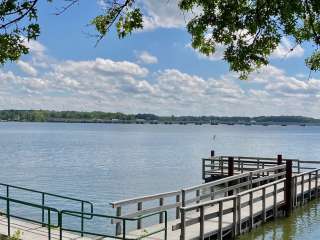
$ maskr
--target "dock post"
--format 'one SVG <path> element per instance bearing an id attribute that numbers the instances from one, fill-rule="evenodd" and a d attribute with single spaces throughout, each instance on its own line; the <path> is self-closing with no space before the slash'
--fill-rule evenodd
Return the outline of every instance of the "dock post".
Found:
<path id="1" fill-rule="evenodd" d="M 181 205 L 183 207 L 185 207 L 186 203 L 185 205 L 186 198 L 186 194 L 185 190 L 182 189 L 181 192 L 181 199 L 182 197 L 181 202 L 182 200 Z"/>
<path id="2" fill-rule="evenodd" d="M 234 157 L 228 157 L 228 176 L 233 176 L 234 174 Z"/>
<path id="3" fill-rule="evenodd" d="M 215 155 L 215 151 L 213 150 L 211 150 L 211 155 L 209 156 L 214 157 Z"/>
<path id="4" fill-rule="evenodd" d="M 205 165 L 206 159 L 203 159 L 202 162 L 202 179 L 206 181 L 204 182 L 208 182 L 212 181 L 213 174 L 210 174 L 210 177 L 206 178 L 206 167 Z M 213 158 L 215 155 L 215 151 L 213 150 L 211 150 L 210 155 L 211 158 L 210 163 L 211 167 L 209 168 L 213 171 L 215 167 L 214 164 L 215 166 L 215 160 Z"/>
<path id="5" fill-rule="evenodd" d="M 210 165 L 211 163 L 211 171 L 213 172 L 215 168 L 215 160 L 211 160 Z M 214 158 L 215 154 L 215 151 L 213 150 L 212 149 L 210 153 L 211 159 Z M 211 177 L 214 175 L 210 175 Z"/>
<path id="6" fill-rule="evenodd" d="M 185 211 L 182 207 L 182 209 L 180 209 L 181 213 L 181 229 L 180 240 L 185 240 L 185 230 L 186 232 L 185 226 L 186 228 L 185 223 L 185 219 L 186 221 L 185 216 Z"/>
<path id="7" fill-rule="evenodd" d="M 228 157 L 228 176 L 233 176 L 234 174 L 234 157 Z M 232 195 L 233 194 L 233 190 L 231 190 L 228 192 L 228 196 Z M 231 186 L 235 183 L 231 182 L 227 185 L 230 186 Z"/>
<path id="8" fill-rule="evenodd" d="M 142 227 L 142 222 L 140 218 L 137 222 L 137 229 L 141 229 Z M 138 212 L 142 210 L 142 202 L 138 202 L 137 208 Z"/>
<path id="9" fill-rule="evenodd" d="M 282 159 L 283 161 L 282 156 L 281 154 L 280 154 L 278 155 L 277 156 L 277 165 L 282 165 Z"/>
<path id="10" fill-rule="evenodd" d="M 120 235 L 122 233 L 121 224 L 119 221 L 117 224 L 116 222 L 116 236 Z M 117 207 L 116 210 L 116 216 L 119 217 L 121 216 L 121 207 Z"/>
<path id="11" fill-rule="evenodd" d="M 318 192 L 319 194 L 318 187 L 318 178 L 319 172 L 317 169 L 316 173 L 315 186 L 315 197 L 318 198 Z"/>
<path id="12" fill-rule="evenodd" d="M 285 190 L 285 212 L 286 216 L 290 216 L 292 209 L 292 160 L 287 160 L 286 163 L 286 173 Z"/>
<path id="13" fill-rule="evenodd" d="M 162 213 L 160 213 L 159 218 L 159 222 L 160 224 L 163 223 L 163 218 L 164 214 Z M 164 198 L 160 198 L 159 201 L 159 205 L 161 208 L 164 204 Z"/>
<path id="14" fill-rule="evenodd" d="M 237 199 L 236 197 L 237 201 L 237 233 L 239 236 L 242 232 L 241 221 L 242 218 L 241 217 L 241 195 L 237 195 Z"/>
<path id="15" fill-rule="evenodd" d="M 202 179 L 205 180 L 205 159 L 202 159 Z M 211 162 L 212 162 L 212 161 L 211 160 Z"/>
<path id="16" fill-rule="evenodd" d="M 180 217 L 180 203 L 181 205 L 180 200 L 180 195 L 178 195 L 180 194 L 176 195 L 176 201 L 177 205 L 176 210 L 176 219 L 179 219 Z"/>
<path id="17" fill-rule="evenodd" d="M 204 210 L 204 206 L 201 206 L 200 209 L 200 240 L 204 240 L 205 239 L 204 234 L 204 223 L 205 225 L 204 220 L 204 213 L 205 215 Z M 198 209 L 197 210 L 198 212 Z"/>
<path id="18" fill-rule="evenodd" d="M 281 154 L 278 154 L 277 157 L 277 165 L 282 165 L 283 163 L 283 159 Z M 279 173 L 283 170 L 279 170 L 275 173 Z M 281 177 L 278 177 L 279 180 Z"/>

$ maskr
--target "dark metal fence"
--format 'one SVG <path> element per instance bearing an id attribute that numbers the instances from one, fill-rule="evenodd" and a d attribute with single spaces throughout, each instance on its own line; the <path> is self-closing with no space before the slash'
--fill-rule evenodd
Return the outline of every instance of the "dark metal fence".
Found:
<path id="1" fill-rule="evenodd" d="M 167 211 L 161 211 L 130 218 L 128 217 L 120 217 L 93 213 L 93 205 L 91 202 L 83 200 L 31 189 L 17 186 L 0 183 L 0 186 L 6 187 L 5 196 L 0 196 L 0 202 L 4 202 L 6 210 L 2 214 L 7 217 L 7 234 L 10 238 L 11 232 L 12 218 L 19 219 L 28 222 L 34 223 L 46 228 L 48 231 L 48 240 L 51 240 L 52 236 L 52 229 L 59 229 L 59 239 L 63 240 L 63 231 L 78 234 L 82 236 L 87 235 L 112 238 L 117 239 L 125 239 L 130 240 L 137 239 L 141 239 L 160 232 L 164 232 L 164 239 L 167 240 Z M 151 217 L 157 215 L 164 217 L 163 227 L 160 228 L 152 232 L 145 233 L 136 238 L 128 237 L 126 230 L 126 224 L 128 221 L 133 222 L 138 222 L 143 219 Z M 113 234 L 107 234 L 95 231 L 89 231 L 85 229 L 85 221 L 93 221 L 94 218 L 111 219 L 123 222 L 122 223 L 123 229 L 122 235 Z M 75 211 L 50 207 L 46 201 L 47 196 L 53 197 L 59 199 L 69 200 L 79 205 L 81 211 Z M 26 201 L 10 197 L 10 189 L 17 189 L 27 193 L 38 193 L 41 197 L 41 203 L 37 203 L 30 201 Z M 26 217 L 21 214 L 12 214 L 13 204 L 20 206 L 27 206 L 37 211 L 38 210 L 41 215 L 41 220 L 36 220 L 31 217 Z M 68 227 L 64 218 L 67 216 L 76 218 L 81 220 L 80 229 Z M 89 212 L 85 211 L 87 206 L 89 206 Z"/>

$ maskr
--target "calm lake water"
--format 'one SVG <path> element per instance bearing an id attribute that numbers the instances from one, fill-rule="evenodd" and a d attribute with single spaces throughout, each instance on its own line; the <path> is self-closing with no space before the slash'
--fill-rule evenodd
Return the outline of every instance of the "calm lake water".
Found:
<path id="1" fill-rule="evenodd" d="M 145 125 L 87 124 L 40 123 L 0 123 L 0 161 L 1 171 L 0 182 L 13 184 L 85 199 L 93 202 L 98 210 L 104 213 L 113 213 L 108 205 L 111 201 L 164 191 L 175 190 L 201 182 L 201 157 L 207 157 L 211 149 L 215 149 L 217 155 L 245 155 L 274 157 L 281 152 L 284 157 L 308 160 L 320 160 L 320 127 L 280 126 L 230 126 L 220 125 L 216 126 L 206 125 L 197 126 L 193 125 Z M 301 220 L 296 220 L 292 226 L 304 229 L 306 233 L 317 231 L 313 224 L 308 224 Z M 315 204 L 309 208 L 311 212 L 306 218 L 316 224 L 319 219 L 317 215 L 319 205 Z M 251 239 L 281 239 L 270 232 L 264 236 L 253 235 Z M 292 231 L 292 238 L 286 239 L 301 239 L 300 231 Z M 287 232 L 288 226 L 284 227 L 280 224 L 269 229 L 279 228 Z"/>

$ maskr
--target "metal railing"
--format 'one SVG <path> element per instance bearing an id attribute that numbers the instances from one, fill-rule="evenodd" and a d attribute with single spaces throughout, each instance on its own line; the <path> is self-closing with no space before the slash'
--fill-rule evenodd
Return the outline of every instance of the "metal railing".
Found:
<path id="1" fill-rule="evenodd" d="M 34 203 L 34 204 L 39 206 L 43 206 L 42 211 L 42 225 L 45 226 L 45 207 L 49 208 L 48 207 L 46 201 L 47 197 L 52 197 L 58 199 L 70 201 L 79 204 L 79 208 L 81 212 L 85 212 L 85 211 L 88 205 L 90 213 L 93 213 L 93 204 L 90 202 L 85 200 L 69 197 L 51 193 L 36 190 L 28 188 L 12 185 L 1 183 L 0 182 L 0 186 L 2 186 L 6 188 L 6 198 L 10 198 L 10 190 L 14 190 L 12 189 L 18 190 L 29 193 L 35 193 L 40 194 L 41 198 L 41 202 L 40 204 Z M 82 227 L 83 229 L 83 223 L 85 219 L 89 219 L 85 216 L 80 214 L 81 215 L 77 215 L 77 217 L 81 218 Z M 62 209 L 63 208 L 59 209 L 62 210 Z"/>
<path id="2" fill-rule="evenodd" d="M 50 207 L 19 200 L 6 197 L 0 196 L 0 201 L 5 201 L 6 203 L 6 213 L 1 213 L 7 217 L 7 233 L 10 238 L 11 234 L 11 219 L 12 217 L 18 219 L 24 220 L 25 221 L 34 223 L 39 224 L 48 228 L 48 239 L 51 240 L 51 229 L 54 228 L 58 228 L 60 224 L 59 223 L 59 217 L 60 213 L 57 209 Z M 44 222 L 44 220 L 40 221 L 38 221 L 34 219 L 11 214 L 11 204 L 13 203 L 18 204 L 24 206 L 28 206 L 33 208 L 42 210 L 42 213 L 46 211 L 47 213 L 47 222 Z M 52 218 L 52 213 L 56 213 L 57 216 L 56 219 L 57 224 L 51 224 L 53 223 Z"/>
<path id="3" fill-rule="evenodd" d="M 162 232 L 164 232 L 164 239 L 167 240 L 167 221 L 168 223 L 167 211 L 161 211 L 133 218 L 118 217 L 114 216 L 99 214 L 85 212 L 65 210 L 60 211 L 55 208 L 19 200 L 0 196 L 0 201 L 4 201 L 6 204 L 6 211 L 2 214 L 7 217 L 7 234 L 10 238 L 11 234 L 11 229 L 12 225 L 11 218 L 19 219 L 28 222 L 34 223 L 42 226 L 48 228 L 48 240 L 51 240 L 52 236 L 52 229 L 59 229 L 59 239 L 62 240 L 63 238 L 63 231 L 79 234 L 82 236 L 87 235 L 112 238 L 115 239 L 122 239 L 131 240 L 142 239 L 155 234 Z M 81 221 L 81 226 L 79 230 L 74 228 L 69 228 L 65 225 L 63 220 L 64 216 L 81 217 L 81 220 L 91 220 L 95 217 L 107 219 L 116 219 L 122 222 L 123 230 L 122 235 L 117 235 L 107 234 L 96 232 L 86 231 L 85 228 L 84 221 Z M 156 215 L 164 215 L 164 220 L 163 222 L 164 226 L 159 229 L 155 230 L 151 232 L 147 232 L 135 238 L 127 236 L 126 229 L 126 222 L 140 221 L 143 219 L 151 217 Z M 24 217 L 20 215 L 16 215 L 11 213 L 11 204 L 17 204 L 30 207 L 34 209 L 38 209 L 43 212 L 46 212 L 46 221 L 39 221 L 32 218 Z"/>

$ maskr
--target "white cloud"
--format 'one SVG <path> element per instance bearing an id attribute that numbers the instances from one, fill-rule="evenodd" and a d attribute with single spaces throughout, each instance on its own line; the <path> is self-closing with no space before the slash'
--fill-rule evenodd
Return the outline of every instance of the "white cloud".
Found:
<path id="1" fill-rule="evenodd" d="M 216 46 L 215 53 L 208 56 L 205 55 L 201 53 L 197 50 L 193 48 L 192 48 L 191 44 L 188 44 L 185 46 L 195 52 L 196 54 L 199 59 L 203 59 L 212 61 L 216 61 L 223 60 L 224 54 L 224 52 L 226 48 L 225 46 L 221 44 L 217 44 Z"/>
<path id="2" fill-rule="evenodd" d="M 250 94 L 259 98 L 262 97 L 267 97 L 271 95 L 266 91 L 264 90 L 251 89 L 249 91 Z"/>
<path id="3" fill-rule="evenodd" d="M 105 7 L 106 9 L 107 5 L 106 0 L 97 0 L 97 2 L 98 6 L 99 6 L 104 9 Z"/>
<path id="4" fill-rule="evenodd" d="M 310 100 L 310 104 L 313 104 L 313 100 L 320 91 L 320 79 L 311 78 L 309 81 L 307 77 L 303 78 L 299 75 L 300 76 L 290 76 L 284 71 L 275 67 L 271 65 L 263 68 L 259 72 L 254 74 L 250 77 L 252 82 L 259 84 L 261 88 L 268 93 L 273 96 L 292 97 L 293 101 L 296 101 L 295 97 L 299 98 L 303 97 Z"/>
<path id="5" fill-rule="evenodd" d="M 143 13 L 144 28 L 143 31 L 152 30 L 158 28 L 180 28 L 185 27 L 186 23 L 186 18 L 190 18 L 189 14 L 185 14 L 179 9 L 177 0 L 162 1 L 156 0 L 137 0 L 136 2 L 138 6 L 142 9 Z M 104 0 L 97 0 L 97 5 L 103 9 L 107 8 L 111 4 L 110 1 Z"/>
<path id="6" fill-rule="evenodd" d="M 280 59 L 295 58 L 302 57 L 304 54 L 304 49 L 299 45 L 298 45 L 294 47 L 292 43 L 286 38 L 284 38 L 284 39 L 276 49 L 270 56 L 271 59 Z M 197 55 L 200 59 L 204 59 L 212 61 L 218 61 L 223 59 L 226 48 L 225 46 L 221 44 L 217 44 L 215 53 L 209 56 L 202 54 L 196 50 L 192 48 L 190 44 L 188 44 L 187 47 L 193 50 Z"/>
<path id="7" fill-rule="evenodd" d="M 152 55 L 149 52 L 145 51 L 141 51 L 143 52 L 138 52 L 136 53 L 137 57 L 139 63 L 150 64 L 154 64 L 158 63 L 158 59 L 157 57 Z"/>
<path id="8" fill-rule="evenodd" d="M 31 60 L 18 63 L 28 75 L 21 75 L 8 71 L 0 70 L 0 108 L 28 108 L 64 110 L 69 109 L 88 111 L 94 110 L 132 112 L 152 112 L 157 114 L 200 115 L 261 115 L 282 114 L 306 115 L 319 117 L 319 110 L 315 107 L 320 105 L 320 79 L 313 78 L 308 81 L 299 75 L 289 75 L 285 71 L 274 66 L 263 67 L 259 72 L 251 75 L 249 81 L 241 82 L 234 73 L 227 73 L 217 77 L 205 78 L 195 74 L 189 74 L 177 69 L 165 69 L 155 72 L 151 72 L 146 68 L 136 63 L 125 61 L 115 61 L 111 59 L 100 58 L 84 61 L 77 61 L 73 60 L 61 61 L 53 60 L 47 56 L 43 47 L 42 51 L 42 63 L 47 66 L 45 72 L 35 59 L 39 55 L 37 50 L 32 55 Z"/>
<path id="9" fill-rule="evenodd" d="M 146 76 L 148 74 L 148 70 L 134 63 L 127 61 L 120 61 L 116 62 L 109 59 L 98 58 L 90 61 L 66 61 L 54 64 L 53 67 L 57 72 L 62 72 L 67 73 L 71 75 L 78 75 L 78 71 L 84 72 L 83 70 L 87 73 L 93 71 L 107 75 L 109 74 L 130 75 L 142 77 Z"/>
<path id="10" fill-rule="evenodd" d="M 10 71 L 8 72 L 1 71 L 1 68 L 0 71 L 0 84 L 3 84 L 9 82 L 14 81 L 15 77 L 15 74 Z"/>
<path id="11" fill-rule="evenodd" d="M 300 45 L 296 45 L 296 47 L 288 38 L 284 37 L 281 42 L 272 54 L 271 57 L 275 59 L 280 58 L 280 59 L 289 58 L 302 57 L 304 54 L 304 50 Z"/>
<path id="12" fill-rule="evenodd" d="M 17 63 L 17 64 L 21 70 L 27 74 L 32 76 L 36 76 L 37 74 L 37 70 L 27 62 L 19 60 Z"/>
<path id="13" fill-rule="evenodd" d="M 43 56 L 46 50 L 45 46 L 43 45 L 38 41 L 33 40 L 29 40 L 25 39 L 24 41 L 24 45 L 29 48 L 30 53 L 34 55 L 35 56 Z"/>
<path id="14" fill-rule="evenodd" d="M 185 28 L 186 24 L 193 14 L 188 13 L 184 13 L 179 9 L 178 5 L 178 1 L 174 0 L 165 1 L 153 0 L 143 1 L 145 0 L 139 0 L 137 5 L 141 6 L 145 14 L 144 17 L 144 30 L 151 30 L 157 28 Z"/>

